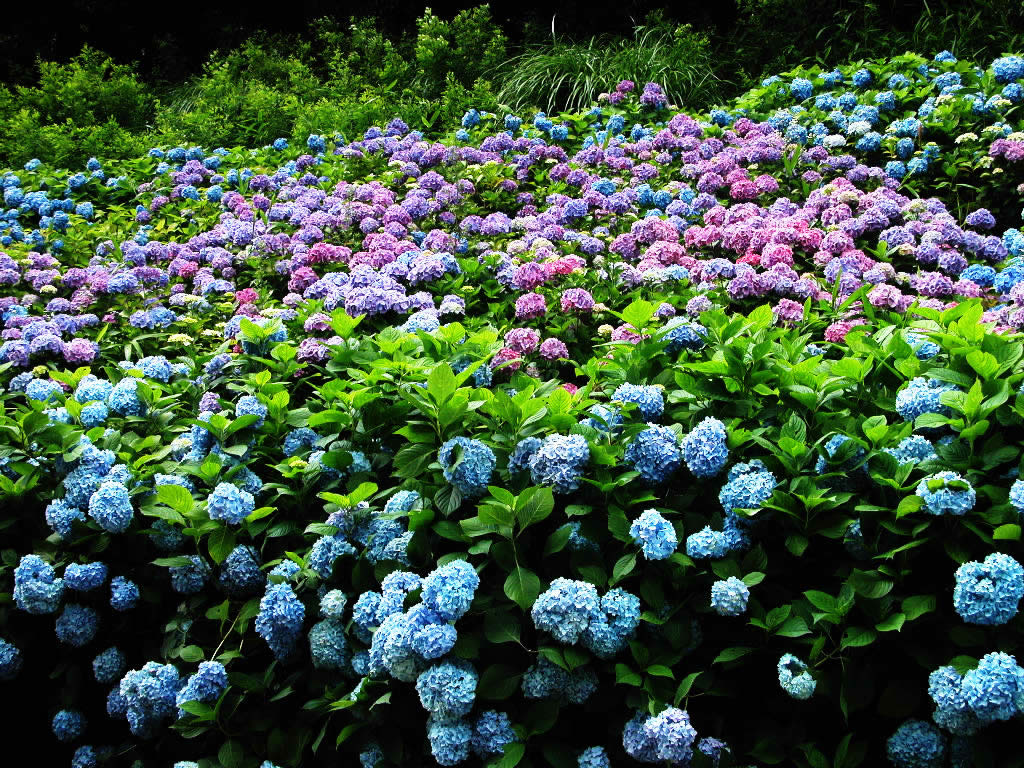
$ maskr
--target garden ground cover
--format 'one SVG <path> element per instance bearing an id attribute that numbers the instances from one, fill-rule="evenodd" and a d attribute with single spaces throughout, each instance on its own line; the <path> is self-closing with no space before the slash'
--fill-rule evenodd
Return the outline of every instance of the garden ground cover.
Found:
<path id="1" fill-rule="evenodd" d="M 1020 222 L 1024 58 L 1006 55 L 982 68 L 943 53 L 784 73 L 707 116 L 679 111 L 656 84 L 620 83 L 587 112 L 523 117 L 470 110 L 444 141 L 430 142 L 397 119 L 354 142 L 313 134 L 304 147 L 152 149 L 145 157 L 66 171 L 35 160 L 5 175 L 0 264 L 3 404 L 0 491 L 5 499 L 0 669 L 26 732 L 45 731 L 46 750 L 75 765 L 385 765 L 456 764 L 594 766 L 613 764 L 858 766 L 1019 765 L 1013 733 L 1024 705 L 1024 672 L 1015 659 L 1024 583 L 1020 554 L 1024 251 Z"/>

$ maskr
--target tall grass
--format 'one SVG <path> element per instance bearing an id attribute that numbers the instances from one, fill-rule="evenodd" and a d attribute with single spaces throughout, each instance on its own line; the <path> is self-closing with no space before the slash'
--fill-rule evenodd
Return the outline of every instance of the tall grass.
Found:
<path id="1" fill-rule="evenodd" d="M 711 45 L 707 37 L 688 25 L 674 26 L 656 22 L 637 26 L 631 37 L 597 36 L 583 42 L 559 41 L 533 46 L 502 63 L 492 73 L 493 80 L 501 84 L 498 100 L 516 109 L 535 105 L 549 112 L 579 109 L 593 102 L 599 94 L 625 79 L 639 83 L 656 82 L 662 85 L 671 103 L 682 106 L 702 107 L 720 100 L 725 83 L 715 70 Z"/>

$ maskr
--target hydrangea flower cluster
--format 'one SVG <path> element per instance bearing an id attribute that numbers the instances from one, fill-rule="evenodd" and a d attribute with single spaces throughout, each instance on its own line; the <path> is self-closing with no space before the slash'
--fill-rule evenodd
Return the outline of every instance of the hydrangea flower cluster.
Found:
<path id="1" fill-rule="evenodd" d="M 728 579 L 718 580 L 711 587 L 711 607 L 718 614 L 724 616 L 738 616 L 746 611 L 750 593 L 748 588 L 742 580 L 736 577 L 729 577 Z"/>
<path id="2" fill-rule="evenodd" d="M 492 450 L 481 441 L 464 437 L 456 437 L 443 444 L 438 454 L 438 459 L 444 470 L 444 478 L 465 497 L 474 498 L 481 496 L 485 491 L 496 464 L 496 458 Z M 456 459 L 456 450 L 460 453 Z"/>
<path id="3" fill-rule="evenodd" d="M 920 480 L 916 490 L 916 495 L 923 499 L 925 507 L 932 515 L 947 515 L 962 516 L 975 507 L 976 493 L 971 484 L 955 472 L 943 471 Z"/>
<path id="4" fill-rule="evenodd" d="M 629 532 L 635 542 L 640 544 L 644 557 L 649 560 L 661 560 L 666 559 L 674 553 L 678 545 L 678 541 L 675 529 L 657 510 L 650 509 L 643 512 L 632 524 Z"/>
<path id="5" fill-rule="evenodd" d="M 685 436 L 682 442 L 683 459 L 687 467 L 696 478 L 709 478 L 720 474 L 728 460 L 727 434 L 723 423 L 712 417 L 706 417 L 692 431 Z"/>
<path id="6" fill-rule="evenodd" d="M 968 623 L 983 625 L 996 625 L 1005 624 L 1017 614 L 1019 600 L 1024 596 L 1024 568 L 1013 558 L 1000 552 L 987 555 L 983 562 L 972 561 L 965 563 L 958 568 L 955 575 L 956 581 L 953 597 L 954 606 L 958 614 Z"/>
<path id="7" fill-rule="evenodd" d="M 777 665 L 779 682 L 783 690 L 791 697 L 798 700 L 806 700 L 812 696 L 816 687 L 816 680 L 811 676 L 805 663 L 791 654 L 787 653 L 781 657 Z"/>
<path id="8" fill-rule="evenodd" d="M 637 434 L 627 447 L 624 454 L 625 461 L 650 485 L 659 485 L 667 482 L 682 464 L 682 455 L 676 433 L 670 428 L 649 423 L 648 428 Z"/>

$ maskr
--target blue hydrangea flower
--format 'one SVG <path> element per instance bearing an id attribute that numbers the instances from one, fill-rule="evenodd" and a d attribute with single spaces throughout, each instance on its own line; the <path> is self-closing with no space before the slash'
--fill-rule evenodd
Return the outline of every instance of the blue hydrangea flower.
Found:
<path id="1" fill-rule="evenodd" d="M 857 447 L 853 454 L 837 466 L 830 467 L 825 456 L 819 456 L 815 466 L 815 471 L 821 474 L 827 471 L 832 472 L 848 472 L 855 468 L 867 451 L 862 447 Z M 846 435 L 836 434 L 827 441 L 824 447 L 825 453 L 830 459 L 834 457 L 841 446 L 852 439 Z"/>
<path id="2" fill-rule="evenodd" d="M 589 409 L 590 417 L 580 421 L 580 423 L 605 433 L 616 434 L 620 429 L 623 423 L 623 417 L 620 409 L 602 404 L 595 404 Z M 527 438 L 528 441 L 536 438 Z"/>
<path id="3" fill-rule="evenodd" d="M 32 554 L 23 556 L 14 571 L 14 588 L 13 595 L 18 608 L 31 614 L 38 615 L 51 614 L 57 611 L 64 591 L 63 579 L 55 578 L 54 569 L 37 555 Z"/>
<path id="4" fill-rule="evenodd" d="M 76 604 L 67 604 L 58 618 L 55 629 L 58 640 L 63 643 L 76 647 L 82 647 L 92 641 L 98 631 L 99 623 L 99 615 L 92 607 Z"/>
<path id="5" fill-rule="evenodd" d="M 80 738 L 86 729 L 87 723 L 86 719 L 81 712 L 74 710 L 60 710 L 54 717 L 51 725 L 52 731 L 58 740 L 65 743 L 73 742 Z"/>
<path id="6" fill-rule="evenodd" d="M 465 437 L 456 437 L 444 443 L 438 452 L 438 460 L 442 467 L 445 479 L 449 482 L 466 498 L 476 498 L 482 495 L 486 489 L 496 464 L 496 458 L 492 450 L 481 441 Z M 455 460 L 456 447 L 461 448 L 459 460 Z"/>
<path id="7" fill-rule="evenodd" d="M 624 590 L 617 588 L 609 591 L 600 601 L 600 612 L 592 618 L 582 636 L 583 645 L 600 658 L 609 659 L 624 648 L 633 635 L 639 623 L 641 611 L 639 598 Z"/>
<path id="8" fill-rule="evenodd" d="M 538 630 L 546 631 L 562 644 L 575 644 L 587 628 L 591 621 L 598 617 L 600 602 L 595 587 L 590 583 L 562 578 L 555 578 L 549 588 L 538 596 L 531 610 L 531 615 Z"/>
<path id="9" fill-rule="evenodd" d="M 719 500 L 723 508 L 727 513 L 737 509 L 757 509 L 770 498 L 777 484 L 775 477 L 759 459 L 746 463 L 736 464 L 728 473 L 728 481 L 719 492 Z"/>
<path id="10" fill-rule="evenodd" d="M 84 745 L 77 748 L 73 754 L 71 764 L 71 768 L 97 768 L 98 764 L 98 757 L 94 748 L 90 745 Z"/>
<path id="11" fill-rule="evenodd" d="M 182 566 L 177 566 L 169 568 L 172 589 L 180 594 L 195 594 L 201 591 L 205 585 L 210 573 L 209 565 L 198 555 L 189 556 L 190 564 Z"/>
<path id="12" fill-rule="evenodd" d="M 809 672 L 806 664 L 796 657 L 787 653 L 781 657 L 778 663 L 778 673 L 780 686 L 791 697 L 798 700 L 805 700 L 811 697 L 816 687 L 816 682 Z"/>
<path id="13" fill-rule="evenodd" d="M 344 631 L 344 625 L 340 620 L 327 618 L 314 625 L 309 632 L 308 639 L 313 666 L 319 669 L 342 671 L 347 667 L 351 660 L 351 655 Z"/>
<path id="14" fill-rule="evenodd" d="M 310 450 L 320 438 L 316 432 L 307 427 L 302 427 L 290 431 L 285 437 L 283 443 L 283 448 L 285 456 L 289 457 L 294 456 L 304 450 Z"/>
<path id="15" fill-rule="evenodd" d="M 897 768 L 939 768 L 944 765 L 947 751 L 946 739 L 942 732 L 932 724 L 919 720 L 908 720 L 900 726 L 887 742 L 887 755 L 891 763 Z"/>
<path id="16" fill-rule="evenodd" d="M 706 417 L 682 440 L 683 459 L 693 475 L 700 478 L 706 478 L 718 475 L 725 468 L 728 458 L 727 436 L 723 422 L 711 417 Z"/>
<path id="17" fill-rule="evenodd" d="M 948 407 L 940 403 L 941 393 L 947 391 L 954 391 L 958 389 L 954 384 L 934 379 L 927 379 L 923 377 L 915 377 L 901 390 L 897 394 L 895 405 L 897 411 L 904 420 L 912 422 L 925 413 L 935 413 L 948 416 L 951 412 Z"/>
<path id="18" fill-rule="evenodd" d="M 985 558 L 983 562 L 971 561 L 960 566 L 955 573 L 956 584 L 953 597 L 955 610 L 968 623 L 984 625 L 996 625 L 1005 624 L 1017 614 L 1019 600 L 1024 596 L 1024 568 L 1013 558 L 1003 553 L 992 553 Z"/>
<path id="19" fill-rule="evenodd" d="M 29 399 L 45 403 L 55 399 L 62 390 L 59 384 L 53 381 L 46 379 L 34 379 L 25 387 L 25 394 Z"/>
<path id="20" fill-rule="evenodd" d="M 360 764 L 363 768 L 375 768 L 384 758 L 383 752 L 379 744 L 374 742 L 369 744 L 363 752 L 359 754 Z"/>
<path id="21" fill-rule="evenodd" d="M 810 80 L 803 78 L 796 78 L 790 83 L 789 90 L 796 100 L 801 101 L 810 98 L 813 93 L 813 84 Z"/>
<path id="22" fill-rule="evenodd" d="M 162 723 L 174 719 L 177 713 L 176 695 L 184 683 L 175 668 L 171 664 L 163 665 L 152 661 L 147 663 L 139 670 L 129 671 L 120 682 L 118 691 L 131 732 L 135 735 L 145 738 L 154 736 Z"/>
<path id="23" fill-rule="evenodd" d="M 1011 487 L 1009 494 L 1009 501 L 1020 514 L 1024 515 L 1024 480 L 1018 478 Z"/>
<path id="24" fill-rule="evenodd" d="M 80 380 L 74 394 L 74 399 L 78 402 L 83 405 L 92 401 L 105 401 L 110 395 L 114 387 L 110 382 L 105 379 L 101 379 L 92 374 L 88 374 Z"/>
<path id="25" fill-rule="evenodd" d="M 664 762 L 678 764 L 688 764 L 692 756 L 697 733 L 690 723 L 688 713 L 671 706 L 654 717 L 640 712 L 626 724 L 623 733 L 623 747 L 630 756 L 641 762 Z"/>
<path id="26" fill-rule="evenodd" d="M 133 518 L 133 510 L 128 490 L 123 483 L 115 481 L 104 481 L 90 497 L 88 502 L 89 516 L 94 519 L 99 526 L 109 533 L 122 533 L 128 529 Z"/>
<path id="27" fill-rule="evenodd" d="M 730 550 L 727 538 L 723 532 L 713 530 L 709 525 L 702 530 L 687 537 L 686 550 L 688 556 L 695 559 L 719 559 L 726 556 Z"/>
<path id="28" fill-rule="evenodd" d="M 920 435 L 912 435 L 903 439 L 896 448 L 888 448 L 884 451 L 896 458 L 899 463 L 915 463 L 938 458 L 933 445 L 930 441 Z"/>
<path id="29" fill-rule="evenodd" d="M 236 418 L 245 415 L 254 415 L 259 418 L 252 426 L 253 429 L 258 429 L 264 424 L 268 411 L 267 407 L 255 396 L 251 395 L 245 395 L 240 397 L 235 407 Z"/>
<path id="30" fill-rule="evenodd" d="M 64 575 L 64 585 L 69 589 L 85 592 L 98 588 L 106 581 L 107 573 L 107 566 L 101 562 L 93 562 L 88 564 L 71 563 L 66 567 Z"/>
<path id="31" fill-rule="evenodd" d="M 529 463 L 532 482 L 537 485 L 550 486 L 554 493 L 566 494 L 577 490 L 590 457 L 590 451 L 586 439 L 580 435 L 569 435 L 565 436 L 556 434 L 547 437 L 529 459 Z"/>
<path id="32" fill-rule="evenodd" d="M 222 482 L 217 485 L 207 500 L 210 519 L 222 521 L 231 525 L 239 525 L 255 508 L 255 501 L 253 495 L 240 489 L 230 483 Z"/>
<path id="33" fill-rule="evenodd" d="M 459 660 L 443 662 L 432 666 L 419 675 L 416 684 L 416 689 L 423 707 L 432 714 L 445 718 L 456 718 L 464 716 L 471 710 L 475 697 L 478 675 L 468 662 Z"/>
<path id="34" fill-rule="evenodd" d="M 8 681 L 14 679 L 19 673 L 23 663 L 23 658 L 20 650 L 10 642 L 0 638 L 0 681 Z"/>
<path id="35" fill-rule="evenodd" d="M 427 576 L 423 581 L 421 600 L 423 605 L 444 621 L 449 622 L 458 620 L 468 611 L 480 582 L 479 578 L 474 568 L 466 560 L 456 559 L 440 567 Z"/>
<path id="36" fill-rule="evenodd" d="M 181 707 L 187 702 L 197 702 L 210 705 L 214 705 L 227 688 L 228 682 L 226 670 L 221 663 L 214 661 L 203 661 L 195 674 L 188 678 L 184 687 L 177 693 L 176 702 L 178 709 L 178 718 L 183 717 L 188 713 Z"/>
<path id="37" fill-rule="evenodd" d="M 607 754 L 604 748 L 599 746 L 586 748 L 579 756 L 577 762 L 578 768 L 611 768 L 611 764 Z"/>
<path id="38" fill-rule="evenodd" d="M 288 658 L 293 651 L 301 631 L 306 610 L 289 584 L 270 584 L 260 602 L 260 611 L 256 618 L 255 627 L 257 632 L 267 643 L 274 655 L 280 660 Z"/>
<path id="39" fill-rule="evenodd" d="M 127 377 L 114 386 L 108 398 L 107 402 L 111 410 L 122 416 L 139 416 L 144 413 L 145 407 L 139 399 L 137 391 L 138 379 Z"/>
<path id="40" fill-rule="evenodd" d="M 519 441 L 510 456 L 507 467 L 510 474 L 515 474 L 525 471 L 529 468 L 529 462 L 533 455 L 538 451 L 542 444 L 541 439 L 534 437 L 529 437 Z"/>
<path id="41" fill-rule="evenodd" d="M 428 720 L 427 735 L 431 748 L 432 755 L 439 765 L 446 766 L 453 766 L 466 760 L 469 756 L 472 737 L 472 729 L 469 723 L 462 719 L 441 717 L 437 718 L 431 716 Z"/>
<path id="42" fill-rule="evenodd" d="M 424 659 L 431 660 L 441 658 L 451 651 L 457 640 L 457 630 L 450 624 L 429 624 L 417 630 L 412 637 L 412 650 Z"/>
<path id="43" fill-rule="evenodd" d="M 632 403 L 636 404 L 644 420 L 648 422 L 655 421 L 661 417 L 664 409 L 664 401 L 661 388 L 656 386 L 636 385 L 624 383 L 615 390 L 612 396 L 612 402 Z"/>
<path id="44" fill-rule="evenodd" d="M 119 680 L 126 670 L 126 657 L 117 647 L 109 647 L 94 658 L 92 663 L 93 673 L 96 681 L 102 684 L 111 684 Z"/>
<path id="45" fill-rule="evenodd" d="M 649 485 L 656 485 L 666 482 L 682 464 L 682 454 L 679 448 L 677 436 L 670 428 L 648 423 L 648 428 L 636 435 L 626 448 L 624 455 L 625 461 L 634 468 Z"/>
<path id="46" fill-rule="evenodd" d="M 579 704 L 583 703 L 596 691 L 598 684 L 596 675 L 589 666 L 577 668 L 570 673 L 543 657 L 539 657 L 536 663 L 527 670 L 522 677 L 521 686 L 525 699 L 545 699 L 552 698 L 564 702 Z"/>
<path id="47" fill-rule="evenodd" d="M 748 588 L 742 580 L 736 577 L 731 577 L 727 579 L 715 581 L 711 589 L 711 606 L 720 616 L 738 616 L 746 611 L 750 593 Z"/>
<path id="48" fill-rule="evenodd" d="M 348 598 L 345 593 L 337 589 L 326 591 L 320 600 L 320 613 L 323 618 L 341 619 L 344 614 L 344 610 L 347 604 Z"/>
<path id="49" fill-rule="evenodd" d="M 915 493 L 923 499 L 928 512 L 934 515 L 940 515 L 947 514 L 961 516 L 973 508 L 976 500 L 976 493 L 970 483 L 955 472 L 943 471 L 920 480 Z M 933 490 L 932 485 L 939 486 Z"/>
<path id="50" fill-rule="evenodd" d="M 264 587 L 266 578 L 260 569 L 260 565 L 255 551 L 251 546 L 239 545 L 234 548 L 221 565 L 218 584 L 228 595 L 240 597 L 254 594 Z"/>
<path id="51" fill-rule="evenodd" d="M 1018 702 L 1024 699 L 1024 669 L 1017 665 L 1014 656 L 999 652 L 993 652 L 984 656 L 977 667 L 967 672 L 963 677 L 962 689 L 967 704 L 978 718 L 983 722 L 1003 721 L 1008 720 L 1015 716 L 1019 710 Z"/>
<path id="52" fill-rule="evenodd" d="M 335 561 L 345 554 L 355 555 L 357 550 L 345 539 L 344 535 L 339 533 L 334 535 L 322 536 L 314 544 L 310 551 L 308 558 L 309 568 L 317 573 L 322 579 L 330 579 Z"/>
<path id="53" fill-rule="evenodd" d="M 504 754 L 504 747 L 515 742 L 517 738 L 506 713 L 491 710 L 481 713 L 474 724 L 471 745 L 474 754 L 484 759 L 497 754 Z"/>
<path id="54" fill-rule="evenodd" d="M 652 508 L 643 512 L 631 525 L 630 534 L 635 542 L 640 544 L 644 557 L 648 560 L 661 560 L 666 559 L 674 553 L 678 545 L 678 540 L 674 527 L 657 511 Z"/>

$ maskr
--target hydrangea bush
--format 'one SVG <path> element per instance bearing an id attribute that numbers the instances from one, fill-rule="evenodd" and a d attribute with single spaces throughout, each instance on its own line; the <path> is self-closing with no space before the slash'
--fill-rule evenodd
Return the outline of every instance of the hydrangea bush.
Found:
<path id="1" fill-rule="evenodd" d="M 14 732 L 38 735 L 54 763 L 251 767 L 316 765 L 677 766 L 1018 766 L 1024 671 L 1013 654 L 1020 634 L 1024 346 L 1024 241 L 1010 177 L 1020 125 L 1012 108 L 1024 67 L 1009 55 L 978 71 L 943 54 L 787 76 L 704 120 L 671 107 L 658 85 L 623 82 L 587 113 L 523 116 L 470 112 L 446 142 L 431 143 L 397 119 L 351 143 L 320 135 L 257 149 L 155 148 L 139 160 L 69 171 L 36 162 L 2 175 L 0 492 L 4 500 L 0 671 Z M 942 163 L 921 139 L 948 136 L 968 114 L 1006 171 L 985 177 L 984 195 L 1001 203 L 967 213 L 940 173 L 895 173 L 893 163 Z M 760 113 L 813 99 L 851 124 L 888 122 L 878 148 L 790 120 Z M 932 113 L 918 113 L 937 87 Z"/>

